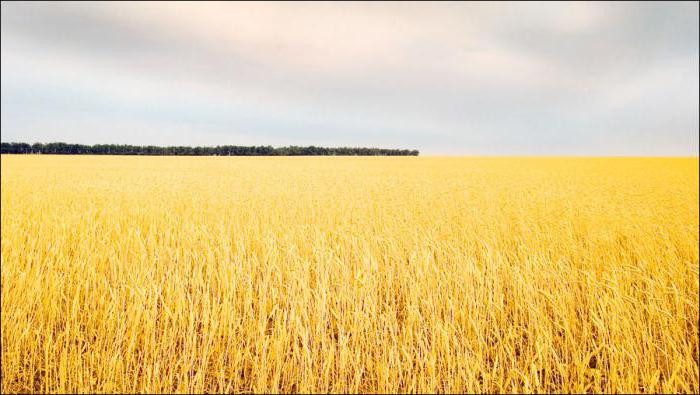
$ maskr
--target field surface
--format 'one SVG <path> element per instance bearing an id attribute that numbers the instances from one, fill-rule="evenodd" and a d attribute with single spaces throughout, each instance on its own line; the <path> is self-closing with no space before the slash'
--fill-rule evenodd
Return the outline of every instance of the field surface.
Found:
<path id="1" fill-rule="evenodd" d="M 1 288 L 2 392 L 532 392 L 700 392 L 698 364 L 698 159 L 632 158 L 230 157 L 1 156 Z"/>

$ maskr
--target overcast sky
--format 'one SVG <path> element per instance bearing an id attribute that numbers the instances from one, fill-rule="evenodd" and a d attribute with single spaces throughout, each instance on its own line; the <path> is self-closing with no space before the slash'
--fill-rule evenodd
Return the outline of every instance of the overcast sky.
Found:
<path id="1" fill-rule="evenodd" d="M 2 141 L 153 144 L 158 145 L 274 145 L 362 146 L 420 149 L 424 155 L 698 155 L 699 122 L 698 3 L 218 3 L 2 3 L 1 120 Z"/>

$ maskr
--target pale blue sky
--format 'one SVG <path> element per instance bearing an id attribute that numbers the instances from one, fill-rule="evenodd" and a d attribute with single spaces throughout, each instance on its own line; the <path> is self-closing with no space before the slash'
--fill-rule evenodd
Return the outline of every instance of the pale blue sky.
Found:
<path id="1" fill-rule="evenodd" d="M 698 3 L 250 3 L 2 3 L 2 8 L 2 58 L 1 123 L 2 141 L 153 144 L 158 145 L 277 145 L 362 146 L 420 149 L 423 155 L 698 155 L 698 63 Z"/>

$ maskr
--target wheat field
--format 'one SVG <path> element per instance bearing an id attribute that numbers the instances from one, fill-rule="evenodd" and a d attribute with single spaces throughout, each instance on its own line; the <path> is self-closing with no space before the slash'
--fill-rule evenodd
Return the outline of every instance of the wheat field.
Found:
<path id="1" fill-rule="evenodd" d="M 558 392 L 699 392 L 698 305 L 698 158 L 218 157 L 3 156 L 1 160 L 2 272 L 2 392 Z"/>

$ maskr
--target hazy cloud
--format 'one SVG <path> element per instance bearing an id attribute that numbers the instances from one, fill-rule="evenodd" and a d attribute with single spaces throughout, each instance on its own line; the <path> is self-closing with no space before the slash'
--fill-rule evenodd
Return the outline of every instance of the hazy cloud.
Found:
<path id="1" fill-rule="evenodd" d="M 141 144 L 297 144 L 414 147 L 431 154 L 526 154 L 698 155 L 698 3 L 195 3 L 36 3 L 2 3 L 2 141 L 37 141 L 62 140 L 87 143 L 110 142 Z"/>

